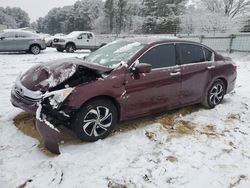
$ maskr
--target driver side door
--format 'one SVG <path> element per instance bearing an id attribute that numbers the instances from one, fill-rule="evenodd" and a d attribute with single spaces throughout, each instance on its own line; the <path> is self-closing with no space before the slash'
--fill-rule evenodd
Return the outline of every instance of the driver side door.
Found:
<path id="1" fill-rule="evenodd" d="M 128 73 L 126 75 L 126 86 L 125 84 L 126 93 L 124 97 L 123 95 L 126 105 L 125 112 L 127 117 L 134 118 L 154 113 L 159 112 L 165 109 L 171 109 L 176 107 L 180 105 L 179 99 L 179 95 L 181 83 L 181 71 L 179 66 L 176 62 L 176 50 L 174 44 L 162 44 L 152 48 L 149 50 L 139 58 L 139 63 L 147 63 L 152 65 L 152 71 L 146 74 Z"/>
<path id="2" fill-rule="evenodd" d="M 87 33 L 83 33 L 81 34 L 75 39 L 75 43 L 77 47 L 78 48 L 82 49 L 86 47 L 87 41 Z"/>

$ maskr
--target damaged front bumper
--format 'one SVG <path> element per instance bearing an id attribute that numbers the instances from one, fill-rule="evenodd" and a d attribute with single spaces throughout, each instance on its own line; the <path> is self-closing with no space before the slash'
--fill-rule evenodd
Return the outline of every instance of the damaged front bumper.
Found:
<path id="1" fill-rule="evenodd" d="M 60 154 L 59 148 L 60 136 L 60 131 L 53 125 L 48 121 L 47 117 L 43 112 L 42 105 L 38 103 L 38 107 L 36 113 L 36 127 L 40 135 L 44 140 L 44 147 L 46 148 L 53 153 L 58 154 Z"/>
<path id="2" fill-rule="evenodd" d="M 44 141 L 44 146 L 51 152 L 56 154 L 60 154 L 59 148 L 60 136 L 60 131 L 47 119 L 52 118 L 59 121 L 64 123 L 69 122 L 70 116 L 66 114 L 62 109 L 58 110 L 61 106 L 64 101 L 74 88 L 68 88 L 66 93 L 65 91 L 60 93 L 60 91 L 50 92 L 44 94 L 37 92 L 31 91 L 26 88 L 18 81 L 17 81 L 11 92 L 11 102 L 13 106 L 18 107 L 22 109 L 31 114 L 36 115 L 36 127 L 40 135 Z"/>

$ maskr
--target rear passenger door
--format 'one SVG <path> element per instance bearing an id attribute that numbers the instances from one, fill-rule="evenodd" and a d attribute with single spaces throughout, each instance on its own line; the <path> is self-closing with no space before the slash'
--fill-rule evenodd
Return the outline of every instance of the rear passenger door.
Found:
<path id="1" fill-rule="evenodd" d="M 176 50 L 174 44 L 163 44 L 154 47 L 149 50 L 139 58 L 139 63 L 146 63 L 152 65 L 152 71 L 147 74 L 142 74 L 136 75 L 132 73 L 127 73 L 126 78 L 126 96 L 123 102 L 126 103 L 126 117 L 134 117 L 143 115 L 147 114 L 151 114 L 165 109 L 170 109 L 179 106 L 180 76 L 181 78 L 180 69 L 176 62 Z"/>
<path id="2" fill-rule="evenodd" d="M 213 53 L 204 47 L 197 44 L 192 44 L 180 43 L 176 44 L 179 56 L 180 63 L 182 76 L 181 77 L 181 93 L 180 91 L 181 96 L 180 100 L 182 105 L 192 104 L 195 103 L 199 103 L 203 99 L 203 95 L 210 82 L 211 78 L 211 69 L 215 68 L 213 67 Z"/>
<path id="3" fill-rule="evenodd" d="M 24 50 L 29 50 L 29 46 L 32 39 L 31 38 L 32 35 L 28 33 L 20 32 L 18 32 L 16 36 L 15 43 L 16 41 L 16 46 L 17 50 L 23 51 Z"/>

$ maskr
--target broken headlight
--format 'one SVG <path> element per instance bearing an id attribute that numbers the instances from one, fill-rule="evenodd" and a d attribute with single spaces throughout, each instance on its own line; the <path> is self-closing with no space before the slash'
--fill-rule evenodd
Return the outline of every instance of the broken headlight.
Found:
<path id="1" fill-rule="evenodd" d="M 49 104 L 55 109 L 57 109 L 71 93 L 74 89 L 75 88 L 65 88 L 67 89 L 56 90 L 58 91 L 49 92 L 44 94 L 43 96 L 44 100 L 45 98 L 49 100 Z"/>

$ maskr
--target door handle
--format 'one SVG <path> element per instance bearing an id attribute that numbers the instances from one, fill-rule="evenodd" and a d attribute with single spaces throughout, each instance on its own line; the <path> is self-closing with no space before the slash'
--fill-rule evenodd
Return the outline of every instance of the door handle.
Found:
<path id="1" fill-rule="evenodd" d="M 181 74 L 181 73 L 178 69 L 177 71 L 172 72 L 171 71 L 170 76 L 176 76 Z"/>
<path id="2" fill-rule="evenodd" d="M 215 68 L 215 66 L 213 64 L 212 66 L 209 66 L 206 68 L 210 70 Z"/>

